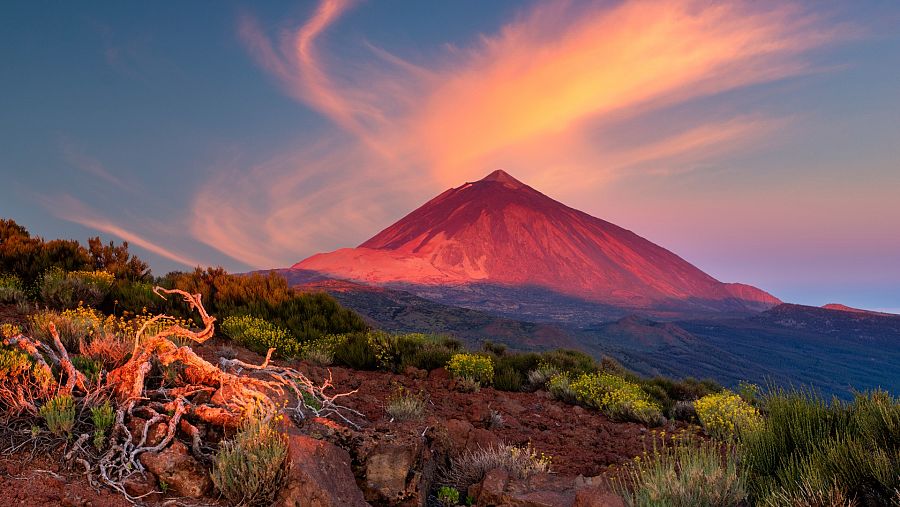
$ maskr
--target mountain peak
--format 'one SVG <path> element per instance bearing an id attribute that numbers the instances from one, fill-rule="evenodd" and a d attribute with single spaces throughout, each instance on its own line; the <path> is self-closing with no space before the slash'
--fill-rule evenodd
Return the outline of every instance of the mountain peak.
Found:
<path id="1" fill-rule="evenodd" d="M 526 185 L 513 177 L 503 170 L 498 169 L 492 172 L 479 181 L 484 182 L 498 182 L 510 188 L 524 188 Z"/>

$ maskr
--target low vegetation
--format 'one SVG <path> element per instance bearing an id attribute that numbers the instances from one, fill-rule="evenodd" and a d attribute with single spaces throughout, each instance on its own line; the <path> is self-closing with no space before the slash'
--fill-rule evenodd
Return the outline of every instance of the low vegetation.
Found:
<path id="1" fill-rule="evenodd" d="M 260 413 L 251 412 L 245 419 L 239 432 L 231 439 L 223 441 L 214 459 L 211 475 L 214 484 L 231 505 L 254 507 L 260 507 L 272 505 L 280 489 L 288 463 L 288 448 L 286 439 L 275 427 L 273 422 L 263 417 Z"/>
<path id="2" fill-rule="evenodd" d="M 717 439 L 727 441 L 735 440 L 741 435 L 756 429 L 761 424 L 761 417 L 757 409 L 752 406 L 740 396 L 727 390 L 717 393 L 709 394 L 698 399 L 694 404 L 697 415 L 706 433 Z"/>
<path id="3" fill-rule="evenodd" d="M 623 378 L 609 373 L 602 372 L 590 374 L 586 373 L 571 382 L 570 387 L 574 393 L 576 400 L 585 405 L 599 410 L 614 420 L 627 421 L 635 421 L 650 425 L 660 424 L 661 415 L 660 408 L 640 386 Z"/>
<path id="4" fill-rule="evenodd" d="M 279 356 L 289 358 L 301 356 L 301 344 L 293 338 L 287 330 L 278 327 L 265 320 L 246 315 L 244 316 L 231 316 L 224 319 L 220 328 L 222 332 L 236 343 L 261 354 L 265 354 L 270 348 L 274 348 Z"/>
<path id="5" fill-rule="evenodd" d="M 504 470 L 512 477 L 524 479 L 536 474 L 550 471 L 551 457 L 538 452 L 529 445 L 523 447 L 502 444 L 493 446 L 471 449 L 452 459 L 449 467 L 442 470 L 440 474 L 440 481 L 443 485 L 452 487 L 460 491 L 467 491 L 468 487 L 481 481 L 487 472 L 499 468 Z"/>
<path id="6" fill-rule="evenodd" d="M 490 385 L 494 377 L 494 371 L 493 362 L 490 357 L 476 354 L 464 353 L 459 353 L 452 356 L 450 360 L 447 364 L 447 369 L 455 378 L 469 381 L 481 385 Z"/>
<path id="7" fill-rule="evenodd" d="M 385 411 L 392 420 L 401 421 L 419 419 L 423 416 L 427 402 L 427 398 L 424 392 L 413 393 L 408 389 L 402 386 L 396 386 L 390 397 L 386 400 L 385 407 Z"/>
<path id="8" fill-rule="evenodd" d="M 637 459 L 622 479 L 613 483 L 615 488 L 629 507 L 732 507 L 741 505 L 747 496 L 747 479 L 738 464 L 738 457 L 733 448 L 723 452 L 719 446 L 711 443 L 683 442 L 673 446 L 654 449 L 646 459 Z"/>

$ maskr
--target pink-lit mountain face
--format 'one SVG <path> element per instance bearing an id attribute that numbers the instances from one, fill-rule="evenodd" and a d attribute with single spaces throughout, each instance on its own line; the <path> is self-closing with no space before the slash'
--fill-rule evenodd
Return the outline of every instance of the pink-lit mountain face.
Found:
<path id="1" fill-rule="evenodd" d="M 774 296 L 749 285 L 722 283 L 671 252 L 627 230 L 564 205 L 522 183 L 499 169 L 483 179 L 444 192 L 359 246 L 313 256 L 294 265 L 291 270 L 307 270 L 323 276 L 375 285 L 458 286 L 468 284 L 491 284 L 508 287 L 536 287 L 583 300 L 621 308 L 646 309 L 682 305 L 760 311 L 780 303 Z"/>

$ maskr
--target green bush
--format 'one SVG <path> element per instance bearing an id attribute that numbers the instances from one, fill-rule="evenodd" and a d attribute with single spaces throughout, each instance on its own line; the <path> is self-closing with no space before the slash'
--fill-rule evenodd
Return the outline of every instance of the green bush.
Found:
<path id="1" fill-rule="evenodd" d="M 660 409 L 638 385 L 628 381 L 621 377 L 607 373 L 597 373 L 593 374 L 583 374 L 573 381 L 570 386 L 578 401 L 590 407 L 598 409 L 614 420 L 629 421 L 636 421 L 648 424 L 657 424 L 661 418 Z"/>
<path id="2" fill-rule="evenodd" d="M 746 477 L 739 467 L 737 454 L 732 449 L 723 454 L 719 446 L 708 443 L 687 442 L 672 449 L 654 449 L 649 459 L 636 461 L 634 468 L 629 469 L 624 479 L 613 482 L 615 489 L 630 507 L 731 507 L 742 505 L 747 496 Z"/>
<path id="3" fill-rule="evenodd" d="M 291 358 L 301 356 L 301 345 L 288 331 L 259 318 L 248 316 L 231 316 L 224 319 L 220 327 L 223 333 L 235 342 L 260 354 L 266 354 L 270 348 L 275 348 L 278 356 Z"/>
<path id="4" fill-rule="evenodd" d="M 114 276 L 103 271 L 78 271 L 66 272 L 59 268 L 53 268 L 43 275 L 40 285 L 40 291 L 41 299 L 51 307 L 59 309 L 67 309 L 82 305 L 94 307 L 104 300 L 114 280 Z"/>
<path id="5" fill-rule="evenodd" d="M 71 359 L 73 366 L 87 377 L 87 379 L 94 383 L 98 382 L 100 379 L 101 371 L 103 368 L 103 363 L 99 360 L 82 355 L 73 355 Z"/>
<path id="6" fill-rule="evenodd" d="M 751 497 L 760 505 L 778 505 L 786 499 L 803 497 L 816 498 L 838 497 L 854 499 L 864 505 L 889 505 L 900 488 L 900 401 L 881 390 L 857 395 L 851 404 L 834 399 L 830 404 L 813 392 L 774 390 L 764 396 L 762 401 L 768 414 L 757 428 L 741 436 L 742 460 L 749 474 Z"/>
<path id="7" fill-rule="evenodd" d="M 75 416 L 75 409 L 74 400 L 71 395 L 59 395 L 46 402 L 39 410 L 40 416 L 44 419 L 47 426 L 51 433 L 57 436 L 69 436 L 74 428 Z"/>
<path id="8" fill-rule="evenodd" d="M 510 367 L 505 367 L 498 370 L 498 373 L 494 376 L 493 385 L 494 388 L 503 391 L 518 392 L 522 390 L 523 381 L 522 374 L 518 371 Z"/>
<path id="9" fill-rule="evenodd" d="M 339 346 L 333 349 L 333 355 L 335 364 L 340 365 L 359 370 L 373 370 L 377 369 L 379 362 L 378 358 L 370 340 L 367 332 L 339 335 Z"/>
<path id="10" fill-rule="evenodd" d="M 439 368 L 444 367 L 459 348 L 451 348 L 440 342 L 426 342 L 419 349 L 412 353 L 403 357 L 402 362 L 403 367 L 409 366 L 430 371 Z"/>
<path id="11" fill-rule="evenodd" d="M 697 415 L 705 431 L 714 438 L 727 441 L 735 439 L 745 432 L 751 431 L 761 423 L 761 418 L 759 412 L 745 401 L 738 395 L 726 390 L 719 393 L 710 394 L 701 398 L 694 403 Z"/>
<path id="12" fill-rule="evenodd" d="M 231 505 L 262 506 L 272 505 L 276 498 L 285 476 L 288 462 L 288 445 L 285 437 L 279 433 L 272 422 L 262 420 L 258 415 L 250 415 L 245 419 L 239 432 L 230 440 L 223 441 L 214 459 L 211 477 L 214 484 Z"/>
<path id="13" fill-rule="evenodd" d="M 474 381 L 481 385 L 491 385 L 494 375 L 494 367 L 492 359 L 488 356 L 464 353 L 458 353 L 451 357 L 447 365 L 447 369 L 454 377 L 461 378 L 466 378 Z"/>
<path id="14" fill-rule="evenodd" d="M 102 404 L 91 408 L 91 416 L 93 424 L 95 428 L 93 442 L 96 449 L 101 450 L 105 443 L 106 437 L 115 419 L 115 413 L 109 401 L 106 401 Z"/>
<path id="15" fill-rule="evenodd" d="M 549 365 L 562 372 L 568 372 L 577 375 L 584 373 L 589 373 L 597 371 L 598 367 L 594 359 L 589 355 L 579 351 L 566 349 L 560 349 L 552 351 L 546 352 L 542 355 L 542 363 Z"/>
<path id="16" fill-rule="evenodd" d="M 460 502 L 460 492 L 455 488 L 447 486 L 441 486 L 437 492 L 437 502 L 443 507 L 455 507 Z"/>

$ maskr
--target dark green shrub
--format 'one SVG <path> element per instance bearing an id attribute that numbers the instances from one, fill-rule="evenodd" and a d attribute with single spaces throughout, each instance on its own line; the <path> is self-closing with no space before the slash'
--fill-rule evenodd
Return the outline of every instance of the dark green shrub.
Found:
<path id="1" fill-rule="evenodd" d="M 505 367 L 498 370 L 498 372 L 494 375 L 493 386 L 496 389 L 504 391 L 518 392 L 522 390 L 523 380 L 523 375 L 518 371 L 509 367 Z"/>
<path id="2" fill-rule="evenodd" d="M 0 304 L 13 304 L 23 302 L 27 299 L 23 288 L 22 282 L 18 276 L 10 274 L 0 274 Z"/>
<path id="3" fill-rule="evenodd" d="M 500 343 L 494 343 L 490 341 L 484 341 L 482 345 L 482 351 L 486 352 L 495 356 L 503 356 L 507 351 L 507 345 Z"/>
<path id="4" fill-rule="evenodd" d="M 529 372 L 536 369 L 540 365 L 542 360 L 542 355 L 535 353 L 511 353 L 507 352 L 505 355 L 499 356 L 494 358 L 496 370 L 510 369 L 516 371 L 524 380 Z"/>
<path id="5" fill-rule="evenodd" d="M 413 366 L 413 367 L 430 371 L 439 368 L 444 367 L 450 359 L 456 352 L 456 350 L 451 349 L 440 343 L 436 342 L 427 342 L 420 348 L 410 355 L 404 356 L 402 360 L 402 367 Z"/>
<path id="6" fill-rule="evenodd" d="M 343 335 L 339 345 L 333 349 L 333 356 L 334 364 L 361 370 L 375 370 L 378 366 L 378 359 L 366 333 L 352 333 L 347 335 Z"/>
<path id="7" fill-rule="evenodd" d="M 558 370 L 564 372 L 569 372 L 574 374 L 589 373 L 597 371 L 598 367 L 592 357 L 580 351 L 566 349 L 565 348 L 543 353 L 542 362 L 554 367 Z"/>

